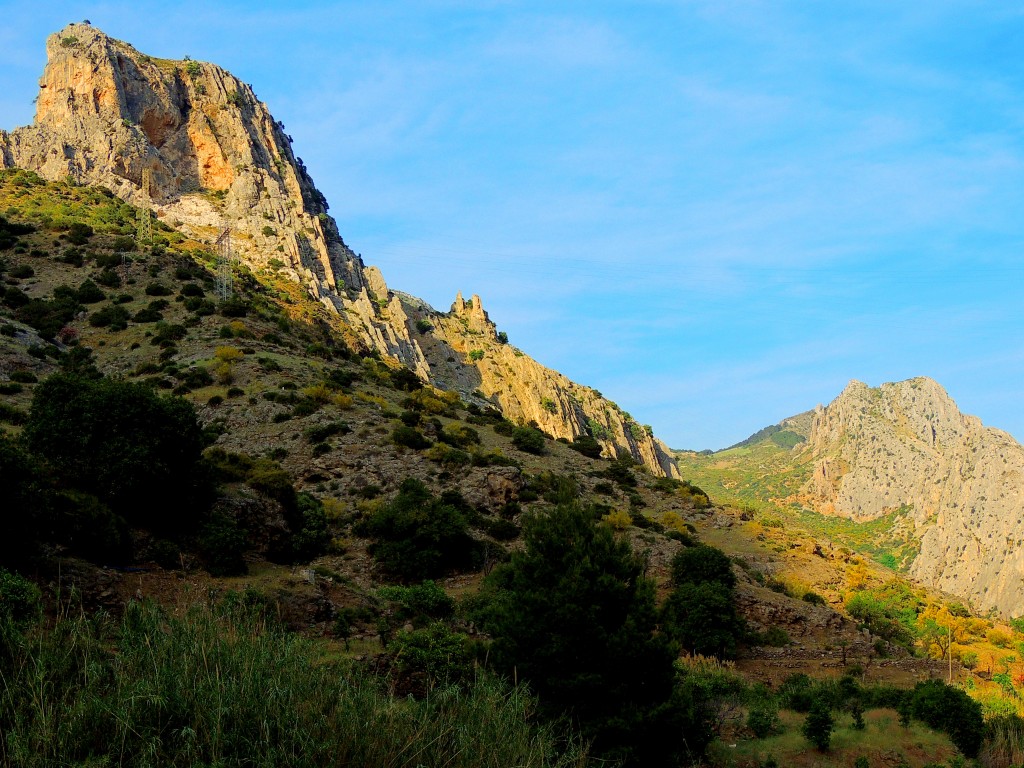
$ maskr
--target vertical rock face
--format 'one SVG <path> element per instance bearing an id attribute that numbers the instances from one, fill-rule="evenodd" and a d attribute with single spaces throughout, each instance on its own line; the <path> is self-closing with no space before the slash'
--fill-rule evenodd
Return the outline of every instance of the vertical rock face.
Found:
<path id="1" fill-rule="evenodd" d="M 820 510 L 866 522 L 900 508 L 910 507 L 921 549 L 910 570 L 913 577 L 947 592 L 963 596 L 982 609 L 994 609 L 1012 616 L 1024 614 L 1024 448 L 1005 432 L 983 426 L 978 418 L 961 414 L 954 402 L 937 383 L 924 377 L 874 388 L 853 381 L 833 403 L 815 412 L 806 449 L 814 456 L 814 471 L 806 489 Z"/>
<path id="2" fill-rule="evenodd" d="M 378 270 L 367 267 L 344 243 L 321 195 L 292 150 L 290 138 L 249 86 L 214 64 L 152 58 L 88 25 L 74 23 L 47 39 L 48 62 L 41 81 L 34 125 L 0 133 L 0 166 L 29 168 L 54 181 L 71 177 L 80 183 L 103 185 L 131 204 L 156 210 L 157 216 L 201 241 L 212 242 L 224 228 L 231 228 L 234 253 L 253 268 L 264 267 L 273 259 L 286 263 L 285 271 L 354 331 L 364 345 L 405 364 L 427 381 L 493 402 L 512 420 L 534 420 L 553 435 L 570 438 L 593 431 L 609 455 L 625 450 L 657 474 L 678 475 L 667 449 L 597 393 L 537 364 L 518 351 L 499 343 L 477 296 L 467 303 L 459 299 L 449 315 L 440 314 L 415 298 L 390 291 Z M 482 341 L 488 350 L 482 359 L 468 354 Z M 412 323 L 426 319 L 433 330 L 421 332 Z"/>

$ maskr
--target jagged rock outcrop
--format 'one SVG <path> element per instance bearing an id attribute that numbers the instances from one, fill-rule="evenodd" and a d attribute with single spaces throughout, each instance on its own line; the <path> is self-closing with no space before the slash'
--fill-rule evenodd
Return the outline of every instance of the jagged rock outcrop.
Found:
<path id="1" fill-rule="evenodd" d="M 460 297 L 450 314 L 439 313 L 415 298 L 389 290 L 382 276 L 345 245 L 327 209 L 327 203 L 292 150 L 290 138 L 249 86 L 213 63 L 152 58 L 86 24 L 71 24 L 47 40 L 48 62 L 41 81 L 34 125 L 0 133 L 0 167 L 26 167 L 51 180 L 73 179 L 79 183 L 101 185 L 132 204 L 155 211 L 158 218 L 211 245 L 224 228 L 230 228 L 233 253 L 255 270 L 276 260 L 367 347 L 403 363 L 429 382 L 496 404 L 510 420 L 535 421 L 554 436 L 572 438 L 589 432 L 599 439 L 608 456 L 624 450 L 658 475 L 678 476 L 668 449 L 597 393 L 541 366 L 514 348 L 501 344 L 477 297 L 467 305 Z M 428 322 L 430 331 L 419 330 L 415 322 Z"/>
<path id="2" fill-rule="evenodd" d="M 811 452 L 814 470 L 806 489 L 817 509 L 863 522 L 902 508 L 909 512 L 921 549 L 910 568 L 910 575 L 926 584 L 963 597 L 982 610 L 994 609 L 1013 617 L 1024 613 L 1024 448 L 1005 432 L 983 426 L 978 418 L 962 414 L 940 385 L 926 377 L 871 388 L 855 380 L 829 406 L 816 409 L 805 450 Z"/>

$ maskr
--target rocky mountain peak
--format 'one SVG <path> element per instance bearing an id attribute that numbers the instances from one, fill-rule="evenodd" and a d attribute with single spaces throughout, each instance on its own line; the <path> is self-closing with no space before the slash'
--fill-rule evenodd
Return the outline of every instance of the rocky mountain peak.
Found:
<path id="1" fill-rule="evenodd" d="M 416 298 L 390 290 L 379 270 L 368 268 L 343 242 L 326 202 L 292 148 L 291 139 L 250 87 L 214 63 L 153 58 L 87 24 L 71 24 L 47 39 L 47 63 L 40 85 L 35 124 L 0 134 L 0 166 L 29 168 L 48 179 L 103 186 L 131 204 L 154 211 L 158 218 L 210 245 L 227 229 L 233 253 L 256 272 L 271 267 L 302 284 L 330 313 L 335 325 L 351 332 L 362 345 L 409 367 L 425 380 L 500 407 L 508 418 L 537 420 L 553 435 L 571 438 L 589 432 L 591 423 L 614 425 L 604 438 L 609 455 L 625 450 L 660 475 L 676 471 L 668 452 L 650 435 L 606 414 L 619 409 L 601 397 L 576 398 L 567 388 L 579 386 L 503 344 L 476 294 L 467 304 L 459 294 L 448 319 Z M 498 358 L 509 359 L 504 370 L 483 376 Z M 493 345 L 493 354 L 481 365 L 484 344 Z"/>
<path id="2" fill-rule="evenodd" d="M 361 263 L 342 241 L 327 212 L 327 204 L 292 151 L 290 138 L 249 86 L 216 65 L 202 62 L 153 58 L 87 24 L 71 24 L 47 39 L 47 64 L 40 82 L 35 124 L 0 136 L 3 165 L 32 168 L 48 179 L 72 178 L 81 183 L 103 185 L 132 204 L 154 209 L 159 216 L 202 240 L 230 227 L 236 252 L 254 266 L 265 266 L 273 257 L 280 260 L 320 298 L 330 298 L 341 290 L 359 291 L 363 285 Z"/>
<path id="3" fill-rule="evenodd" d="M 1024 614 L 1024 510 L 1024 448 L 1005 432 L 983 426 L 978 418 L 962 414 L 954 401 L 938 383 L 924 376 L 873 388 L 854 380 L 831 404 L 815 411 L 806 450 L 810 452 L 813 471 L 805 489 L 818 510 L 866 522 L 897 511 L 906 515 L 922 546 L 911 566 L 911 574 L 935 587 L 967 598 L 983 609 L 994 608 L 1012 615 Z"/>

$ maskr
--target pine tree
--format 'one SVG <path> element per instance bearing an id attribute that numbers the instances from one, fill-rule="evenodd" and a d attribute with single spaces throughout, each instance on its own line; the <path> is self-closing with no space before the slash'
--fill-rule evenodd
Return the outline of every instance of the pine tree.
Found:
<path id="1" fill-rule="evenodd" d="M 824 752 L 829 750 L 830 742 L 835 723 L 831 710 L 826 702 L 821 699 L 816 699 L 813 704 L 805 720 L 802 730 L 804 736 L 820 751 Z"/>

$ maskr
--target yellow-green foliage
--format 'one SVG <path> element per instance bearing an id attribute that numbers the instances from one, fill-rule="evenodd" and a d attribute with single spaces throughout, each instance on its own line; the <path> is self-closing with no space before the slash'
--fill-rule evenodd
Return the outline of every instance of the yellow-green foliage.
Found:
<path id="1" fill-rule="evenodd" d="M 330 387 L 320 384 L 303 388 L 303 395 L 315 402 L 321 404 L 326 404 L 332 401 L 335 396 L 335 392 Z"/>
<path id="2" fill-rule="evenodd" d="M 215 351 L 215 356 L 219 361 L 230 364 L 242 359 L 243 355 L 242 351 L 234 347 L 226 346 L 218 346 Z"/>
<path id="3" fill-rule="evenodd" d="M 452 412 L 454 408 L 458 406 L 460 402 L 458 394 L 454 392 L 445 392 L 428 386 L 411 393 L 408 398 L 413 404 L 414 408 L 428 414 L 439 415 Z"/>
<path id="4" fill-rule="evenodd" d="M 325 516 L 329 522 L 337 522 L 347 511 L 347 505 L 343 502 L 337 499 L 330 497 L 326 497 L 321 500 Z"/>
<path id="5" fill-rule="evenodd" d="M 622 531 L 626 530 L 631 526 L 632 522 L 630 515 L 626 512 L 621 510 L 614 510 L 602 518 L 602 521 L 617 531 Z"/>

